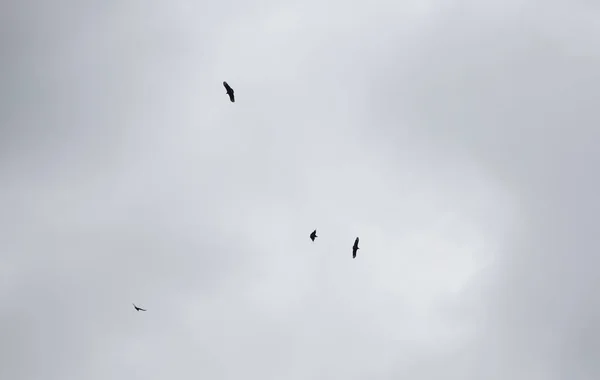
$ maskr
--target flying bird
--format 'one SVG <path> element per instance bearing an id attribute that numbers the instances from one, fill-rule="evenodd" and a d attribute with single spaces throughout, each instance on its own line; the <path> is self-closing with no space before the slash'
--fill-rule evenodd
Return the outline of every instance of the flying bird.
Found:
<path id="1" fill-rule="evenodd" d="M 231 102 L 235 102 L 234 91 L 228 84 L 228 83 L 224 81 L 223 84 L 226 89 L 226 93 L 229 97 Z"/>
<path id="2" fill-rule="evenodd" d="M 136 305 L 132 303 L 134 307 L 136 310 L 137 311 L 148 311 L 142 308 L 137 307 Z"/>
<path id="3" fill-rule="evenodd" d="M 353 248 L 353 258 L 355 258 L 357 253 L 358 248 L 359 249 L 358 245 L 359 241 L 359 238 L 357 237 L 354 243 Z"/>
<path id="4" fill-rule="evenodd" d="M 314 243 L 315 238 L 319 236 L 316 235 L 316 230 L 315 230 L 310 234 L 310 238 Z"/>

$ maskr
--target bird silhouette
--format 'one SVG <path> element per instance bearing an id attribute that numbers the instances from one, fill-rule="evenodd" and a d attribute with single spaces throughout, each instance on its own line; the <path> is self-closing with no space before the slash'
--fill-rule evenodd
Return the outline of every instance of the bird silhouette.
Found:
<path id="1" fill-rule="evenodd" d="M 226 89 L 226 93 L 229 97 L 231 102 L 235 102 L 234 91 L 228 84 L 228 83 L 224 81 L 223 84 Z"/>
<path id="2" fill-rule="evenodd" d="M 358 245 L 359 241 L 359 238 L 357 237 L 354 243 L 353 248 L 353 258 L 355 258 L 357 253 L 358 248 L 359 249 Z"/>
<path id="3" fill-rule="evenodd" d="M 315 230 L 310 234 L 310 238 L 314 243 L 315 238 L 319 236 L 316 235 L 316 230 Z"/>
<path id="4" fill-rule="evenodd" d="M 148 311 L 142 308 L 137 307 L 136 305 L 132 303 L 134 307 L 136 310 L 137 311 Z"/>

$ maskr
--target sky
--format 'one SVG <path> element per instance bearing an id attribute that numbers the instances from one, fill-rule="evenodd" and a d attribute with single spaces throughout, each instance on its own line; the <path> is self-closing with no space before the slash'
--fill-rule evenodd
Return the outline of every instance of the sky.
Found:
<path id="1" fill-rule="evenodd" d="M 600 5 L 590 1 L 466 1 L 240 1 L 13 1 L 0 4 L 0 378 L 19 380 L 184 379 L 505 380 L 592 380 L 600 375 L 600 286 L 598 244 L 600 111 L 595 108 L 600 92 Z M 236 103 L 230 103 L 221 82 L 226 81 L 235 89 Z M 352 260 L 352 243 L 360 236 L 359 256 Z M 315 228 L 319 236 L 313 244 L 308 236 Z M 131 302 L 149 311 L 135 312 Z"/>

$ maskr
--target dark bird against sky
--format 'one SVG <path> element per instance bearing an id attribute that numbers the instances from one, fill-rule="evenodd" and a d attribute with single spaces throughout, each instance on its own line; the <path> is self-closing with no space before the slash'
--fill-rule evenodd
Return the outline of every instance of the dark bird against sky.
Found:
<path id="1" fill-rule="evenodd" d="M 359 241 L 359 238 L 357 237 L 354 243 L 353 248 L 353 258 L 355 258 L 357 253 L 358 248 L 359 249 L 358 245 Z"/>
<path id="2" fill-rule="evenodd" d="M 135 304 L 133 304 L 134 308 L 138 311 L 148 311 L 142 308 L 137 307 Z"/>
<path id="3" fill-rule="evenodd" d="M 226 89 L 226 92 L 229 97 L 231 102 L 235 102 L 234 91 L 228 84 L 228 83 L 224 81 L 223 84 Z"/>
<path id="4" fill-rule="evenodd" d="M 314 243 L 315 238 L 317 237 L 316 232 L 316 230 L 315 230 L 310 234 L 310 238 Z"/>

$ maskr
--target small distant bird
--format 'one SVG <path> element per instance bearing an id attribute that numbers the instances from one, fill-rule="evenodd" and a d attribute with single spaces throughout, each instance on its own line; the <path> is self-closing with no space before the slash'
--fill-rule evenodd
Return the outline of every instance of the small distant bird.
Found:
<path id="1" fill-rule="evenodd" d="M 235 102 L 234 91 L 228 84 L 228 83 L 224 81 L 223 84 L 226 89 L 226 93 L 229 97 L 231 102 Z"/>
<path id="2" fill-rule="evenodd" d="M 316 235 L 316 230 L 315 230 L 310 234 L 310 238 L 314 243 L 315 238 L 319 236 Z"/>
<path id="3" fill-rule="evenodd" d="M 354 243 L 353 248 L 353 258 L 355 258 L 357 253 L 358 248 L 359 249 L 358 245 L 359 241 L 359 238 L 357 237 Z"/>
<path id="4" fill-rule="evenodd" d="M 137 311 L 148 311 L 142 308 L 137 307 L 136 305 L 132 303 L 134 307 L 136 310 Z"/>

